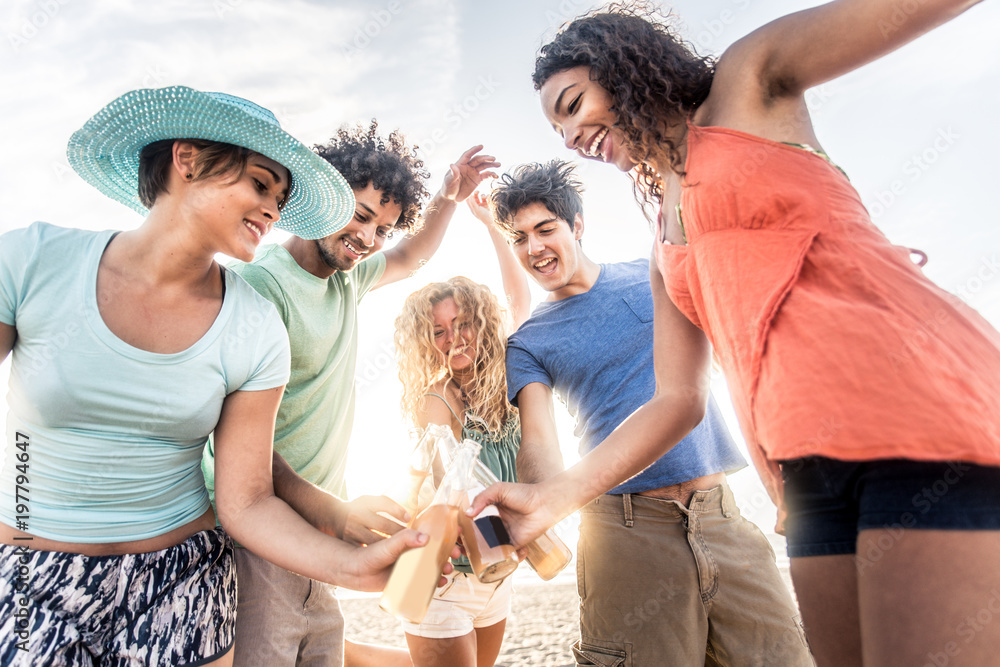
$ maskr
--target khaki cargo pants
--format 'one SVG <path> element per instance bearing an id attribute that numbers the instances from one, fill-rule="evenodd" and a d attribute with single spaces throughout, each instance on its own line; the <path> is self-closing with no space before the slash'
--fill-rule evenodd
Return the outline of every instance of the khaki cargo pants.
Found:
<path id="1" fill-rule="evenodd" d="M 677 502 L 629 494 L 600 496 L 582 509 L 577 569 L 581 611 L 581 638 L 573 648 L 578 665 L 612 667 L 699 667 L 703 665 L 781 667 L 814 666 L 805 640 L 798 611 L 776 567 L 773 550 L 759 529 L 741 516 L 727 484 L 708 491 L 696 492 L 687 509 Z"/>

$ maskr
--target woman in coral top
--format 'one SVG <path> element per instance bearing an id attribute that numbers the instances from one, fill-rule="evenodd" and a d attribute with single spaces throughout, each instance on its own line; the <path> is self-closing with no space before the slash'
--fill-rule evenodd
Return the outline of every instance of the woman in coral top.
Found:
<path id="1" fill-rule="evenodd" d="M 841 0 L 780 18 L 733 44 L 718 60 L 696 56 L 655 13 L 622 6 L 576 20 L 541 50 L 533 77 L 546 117 L 571 150 L 631 173 L 643 203 L 658 202 L 652 283 L 656 307 L 657 395 L 577 466 L 537 487 L 499 485 L 479 498 L 472 510 L 500 501 L 518 544 L 652 462 L 699 421 L 708 391 L 707 371 L 713 350 L 724 368 L 750 452 L 786 523 L 792 575 L 812 649 L 820 665 L 914 665 L 943 657 L 951 665 L 992 665 L 1000 651 L 1000 623 L 969 625 L 1000 585 L 1000 335 L 973 310 L 925 278 L 907 250 L 892 245 L 874 225 L 850 182 L 819 148 L 804 98 L 804 91 L 876 59 L 967 10 L 975 1 L 927 0 L 905 4 L 905 21 L 898 20 L 899 0 Z"/>

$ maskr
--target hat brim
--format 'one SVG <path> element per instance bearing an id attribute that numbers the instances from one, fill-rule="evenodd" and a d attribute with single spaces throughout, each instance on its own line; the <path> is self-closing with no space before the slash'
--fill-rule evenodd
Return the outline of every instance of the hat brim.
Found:
<path id="1" fill-rule="evenodd" d="M 322 238 L 343 228 L 352 217 L 355 205 L 353 192 L 345 179 L 333 166 L 277 125 L 231 103 L 222 102 L 205 93 L 181 85 L 167 88 L 134 90 L 119 97 L 101 110 L 70 138 L 67 153 L 69 163 L 82 178 L 105 194 L 142 214 L 149 213 L 138 198 L 138 170 L 140 153 L 147 144 L 166 139 L 199 139 L 242 146 L 274 160 L 288 169 L 292 177 L 292 188 L 275 227 L 305 239 Z"/>

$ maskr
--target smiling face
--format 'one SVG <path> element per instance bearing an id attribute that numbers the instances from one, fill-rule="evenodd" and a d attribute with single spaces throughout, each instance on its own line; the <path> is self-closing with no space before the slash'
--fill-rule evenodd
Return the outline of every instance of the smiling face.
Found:
<path id="1" fill-rule="evenodd" d="M 290 180 L 288 171 L 275 161 L 256 153 L 250 157 L 244 173 L 234 181 L 231 172 L 187 184 L 188 194 L 186 205 L 196 209 L 207 231 L 211 231 L 217 245 L 216 251 L 247 262 L 251 261 L 261 240 L 273 227 L 280 217 L 280 207 L 287 197 Z"/>
<path id="2" fill-rule="evenodd" d="M 614 126 L 617 121 L 617 114 L 611 109 L 613 105 L 610 95 L 600 84 L 590 79 L 590 67 L 579 66 L 553 74 L 540 88 L 543 112 L 555 130 L 563 137 L 566 147 L 587 159 L 597 160 L 617 166 L 622 171 L 630 171 L 637 165 L 626 149 L 622 131 Z"/>
<path id="3" fill-rule="evenodd" d="M 441 360 L 444 365 L 448 364 L 449 357 L 452 371 L 460 371 L 470 368 L 474 363 L 477 355 L 475 330 L 461 313 L 453 297 L 448 296 L 432 306 L 433 334 L 434 344 L 441 354 Z"/>
<path id="4" fill-rule="evenodd" d="M 361 261 L 372 256 L 381 250 L 400 217 L 402 209 L 395 201 L 381 202 L 383 193 L 370 183 L 364 188 L 354 190 L 356 205 L 355 213 L 350 222 L 339 232 L 316 241 L 318 251 L 323 260 L 331 269 L 339 271 L 349 271 Z"/>
<path id="5" fill-rule="evenodd" d="M 582 278 L 579 274 L 582 252 L 578 243 L 583 233 L 583 219 L 577 214 L 572 230 L 568 222 L 556 216 L 543 204 L 535 202 L 520 209 L 511 221 L 513 236 L 510 243 L 516 257 L 524 270 L 556 300 L 575 293 L 574 287 Z"/>

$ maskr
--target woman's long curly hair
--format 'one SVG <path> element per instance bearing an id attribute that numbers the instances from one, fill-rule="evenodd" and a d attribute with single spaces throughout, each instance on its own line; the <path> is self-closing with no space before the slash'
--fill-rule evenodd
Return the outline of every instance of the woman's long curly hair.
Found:
<path id="1" fill-rule="evenodd" d="M 488 288 L 460 275 L 445 282 L 432 283 L 408 296 L 395 323 L 395 346 L 400 379 L 403 385 L 402 412 L 415 423 L 428 391 L 437 384 L 456 378 L 449 359 L 444 359 L 434 343 L 433 307 L 448 297 L 453 298 L 459 311 L 459 321 L 469 325 L 475 334 L 476 357 L 469 376 L 463 374 L 461 386 L 467 397 L 469 410 L 484 421 L 491 432 L 497 432 L 516 410 L 508 403 L 505 364 L 506 341 L 509 330 L 509 316 L 496 297 Z"/>
<path id="2" fill-rule="evenodd" d="M 592 12 L 576 19 L 562 29 L 552 41 L 542 47 L 536 60 L 533 81 L 537 91 L 552 75 L 579 66 L 590 66 L 591 78 L 609 92 L 617 118 L 616 127 L 622 130 L 628 150 L 640 162 L 634 171 L 635 195 L 641 205 L 662 200 L 663 182 L 651 164 L 668 165 L 675 172 L 683 175 L 683 164 L 676 145 L 663 131 L 682 122 L 708 97 L 715 72 L 715 59 L 697 55 L 692 47 L 680 38 L 670 19 L 645 2 L 614 3 L 605 9 Z"/>

